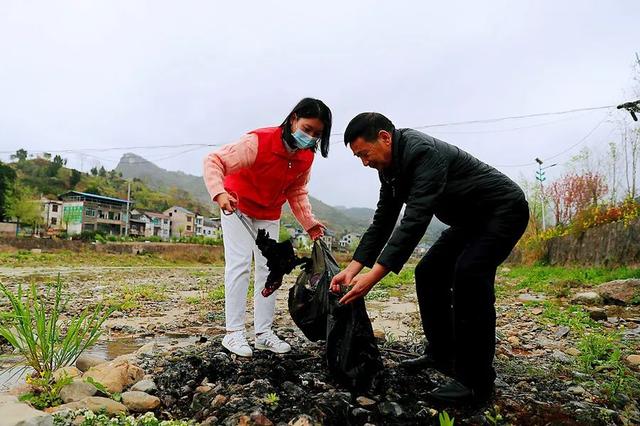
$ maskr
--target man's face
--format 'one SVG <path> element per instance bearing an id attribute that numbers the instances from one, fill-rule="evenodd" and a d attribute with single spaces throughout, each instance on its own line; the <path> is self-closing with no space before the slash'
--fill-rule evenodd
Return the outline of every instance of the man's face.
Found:
<path id="1" fill-rule="evenodd" d="M 360 137 L 350 143 L 350 147 L 355 156 L 359 158 L 365 167 L 370 167 L 375 169 L 381 171 L 389 167 L 392 161 L 392 138 L 389 132 L 382 130 L 378 134 L 376 141 L 367 141 Z"/>

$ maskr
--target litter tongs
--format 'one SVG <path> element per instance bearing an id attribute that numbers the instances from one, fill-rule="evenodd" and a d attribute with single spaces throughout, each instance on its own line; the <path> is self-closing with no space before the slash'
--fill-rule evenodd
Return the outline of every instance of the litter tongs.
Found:
<path id="1" fill-rule="evenodd" d="M 254 241 L 256 240 L 257 236 L 251 225 L 246 217 L 240 212 L 238 208 L 236 208 L 231 212 L 229 213 L 222 209 L 220 210 L 224 215 L 229 216 L 235 214 L 240 220 L 244 226 L 247 230 Z M 230 191 L 232 192 L 227 192 L 231 197 L 235 198 L 238 203 L 239 198 L 236 192 Z"/>

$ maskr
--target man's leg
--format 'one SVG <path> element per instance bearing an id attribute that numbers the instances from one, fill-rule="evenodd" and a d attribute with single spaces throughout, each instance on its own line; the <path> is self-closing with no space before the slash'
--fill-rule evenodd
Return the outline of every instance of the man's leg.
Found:
<path id="1" fill-rule="evenodd" d="M 496 269 L 507 257 L 525 230 L 528 222 L 528 207 L 524 201 L 505 212 L 497 212 L 471 239 L 458 259 L 455 269 L 454 282 L 454 318 L 456 373 L 458 381 L 473 391 L 476 398 L 483 399 L 490 396 L 495 378 L 495 372 L 493 368 L 493 361 L 495 350 L 495 330 L 496 322 L 494 285 Z"/>
<path id="2" fill-rule="evenodd" d="M 428 342 L 427 352 L 425 354 L 430 356 L 446 370 L 450 370 L 453 364 L 454 350 L 454 336 L 452 300 L 454 268 L 457 260 L 464 248 L 465 241 L 462 230 L 450 228 L 443 232 L 441 236 L 417 265 L 415 271 L 416 289 L 423 329 Z"/>

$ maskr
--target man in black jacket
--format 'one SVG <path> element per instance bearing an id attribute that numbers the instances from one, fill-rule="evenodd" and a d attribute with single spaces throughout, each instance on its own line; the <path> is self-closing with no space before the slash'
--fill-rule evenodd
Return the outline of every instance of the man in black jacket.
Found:
<path id="1" fill-rule="evenodd" d="M 399 272 L 425 233 L 433 215 L 449 226 L 417 265 L 415 271 L 416 288 L 423 327 L 428 344 L 423 357 L 403 363 L 408 369 L 436 368 L 456 379 L 430 392 L 433 398 L 449 403 L 481 402 L 491 397 L 495 375 L 493 366 L 496 321 L 494 287 L 496 268 L 504 261 L 523 233 L 528 223 L 529 211 L 523 192 L 512 180 L 495 169 L 454 146 L 412 129 L 396 129 L 390 120 L 380 113 L 360 113 L 350 121 L 344 136 L 345 143 L 364 165 L 378 170 L 381 183 L 379 202 L 372 223 L 363 236 L 350 264 L 332 279 L 331 290 L 338 292 L 345 284 L 352 288 L 340 301 L 345 304 L 364 296 L 390 271 Z M 407 204 L 400 225 L 394 230 L 401 208 Z M 365 266 L 373 269 L 368 272 L 358 275 Z"/>

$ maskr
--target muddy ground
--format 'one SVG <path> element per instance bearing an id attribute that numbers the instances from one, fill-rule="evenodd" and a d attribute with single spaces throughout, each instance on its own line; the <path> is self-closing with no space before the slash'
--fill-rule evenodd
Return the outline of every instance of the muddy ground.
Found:
<path id="1" fill-rule="evenodd" d="M 384 358 L 385 378 L 379 387 L 366 395 L 352 393 L 333 384 L 324 365 L 322 344 L 308 342 L 295 327 L 287 312 L 287 291 L 277 292 L 276 330 L 294 346 L 292 353 L 282 356 L 260 353 L 250 360 L 241 360 L 225 354 L 220 345 L 224 322 L 222 283 L 223 267 L 89 267 L 73 268 L 0 268 L 0 280 L 11 287 L 21 283 L 52 281 L 59 273 L 71 299 L 66 308 L 70 314 L 101 301 L 118 308 L 106 325 L 106 330 L 100 342 L 91 352 L 109 359 L 134 350 L 148 342 L 157 342 L 158 350 L 146 359 L 144 367 L 157 377 L 163 404 L 162 416 L 232 424 L 244 415 L 250 418 L 258 412 L 274 423 L 290 421 L 302 414 L 327 424 L 437 424 L 435 415 L 443 409 L 456 418 L 455 424 L 640 424 L 638 401 L 621 391 L 613 399 L 598 382 L 600 376 L 591 377 L 576 366 L 577 338 L 571 330 L 541 319 L 541 308 L 514 292 L 502 293 L 498 300 L 498 337 L 496 364 L 498 374 L 496 398 L 487 406 L 459 408 L 436 406 L 426 398 L 426 392 L 443 379 L 431 370 L 418 375 L 408 375 L 397 366 L 399 362 L 418 353 L 423 343 L 413 283 L 409 282 L 391 295 L 378 294 L 366 303 Z M 628 343 L 637 348 L 640 331 L 637 308 L 607 307 L 611 311 L 602 326 L 617 328 Z M 212 409 L 211 400 L 217 395 L 223 395 L 233 403 L 216 410 Z M 0 370 L 8 371 L 13 359 L 6 355 L 0 359 Z M 264 396 L 276 393 L 279 401 L 266 403 Z M 506 289 L 512 284 L 500 277 L 499 284 Z M 291 276 L 282 288 L 292 285 L 295 277 Z M 214 389 L 203 393 L 202 384 Z M 492 422 L 498 413 L 503 420 Z"/>

